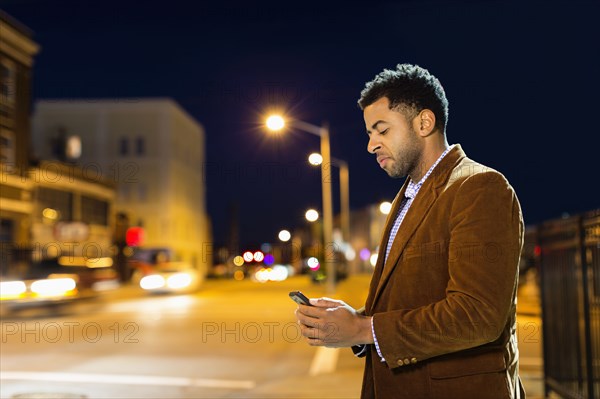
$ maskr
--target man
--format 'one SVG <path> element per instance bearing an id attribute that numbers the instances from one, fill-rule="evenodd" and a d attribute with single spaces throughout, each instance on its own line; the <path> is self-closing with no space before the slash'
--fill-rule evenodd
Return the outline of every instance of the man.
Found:
<path id="1" fill-rule="evenodd" d="M 325 298 L 311 299 L 312 306 L 300 305 L 296 314 L 302 333 L 310 345 L 335 347 L 352 346 L 355 353 L 366 358 L 362 392 L 362 398 L 525 398 L 518 376 L 518 353 L 516 337 L 516 294 L 518 283 L 518 266 L 523 239 L 523 224 L 520 206 L 514 191 L 502 174 L 467 158 L 460 145 L 448 146 L 445 133 L 448 114 L 448 102 L 440 82 L 425 69 L 415 65 L 401 64 L 394 70 L 384 70 L 365 86 L 358 103 L 363 111 L 368 137 L 368 151 L 375 156 L 378 164 L 392 178 L 407 177 L 394 202 L 385 227 L 365 307 L 358 311 L 341 301 Z"/>

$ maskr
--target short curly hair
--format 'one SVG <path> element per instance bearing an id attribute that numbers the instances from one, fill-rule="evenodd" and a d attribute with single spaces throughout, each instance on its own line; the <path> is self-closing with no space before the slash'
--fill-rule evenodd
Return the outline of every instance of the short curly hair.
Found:
<path id="1" fill-rule="evenodd" d="M 436 126 L 444 135 L 448 118 L 448 101 L 440 81 L 426 69 L 417 65 L 407 64 L 398 64 L 395 70 L 384 69 L 371 81 L 366 83 L 357 104 L 363 110 L 381 98 L 388 97 L 390 104 L 390 108 L 404 113 L 408 120 L 424 109 L 432 110 L 436 118 Z"/>

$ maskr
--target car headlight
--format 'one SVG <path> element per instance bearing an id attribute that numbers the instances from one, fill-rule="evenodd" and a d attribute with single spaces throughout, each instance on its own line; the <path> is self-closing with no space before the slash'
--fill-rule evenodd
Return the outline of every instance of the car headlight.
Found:
<path id="1" fill-rule="evenodd" d="M 31 292 L 37 295 L 42 297 L 59 296 L 67 295 L 76 288 L 76 283 L 74 279 L 70 278 L 58 278 L 54 279 L 50 279 L 38 280 L 33 282 L 30 287 Z"/>
<path id="2" fill-rule="evenodd" d="M 22 281 L 8 281 L 6 282 L 0 282 L 0 300 L 13 299 L 17 298 L 26 292 L 27 288 L 25 283 Z"/>
<path id="3" fill-rule="evenodd" d="M 161 288 L 165 286 L 165 279 L 160 275 L 151 275 L 143 277 L 140 281 L 140 287 L 143 289 L 148 290 L 157 289 Z"/>
<path id="4" fill-rule="evenodd" d="M 167 286 L 172 289 L 181 289 L 189 286 L 192 282 L 192 278 L 190 274 L 186 273 L 177 273 L 168 277 L 167 282 Z"/>

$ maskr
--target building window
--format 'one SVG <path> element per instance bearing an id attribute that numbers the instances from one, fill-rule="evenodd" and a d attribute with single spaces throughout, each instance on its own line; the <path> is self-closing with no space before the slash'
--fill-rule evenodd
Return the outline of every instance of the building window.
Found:
<path id="1" fill-rule="evenodd" d="M 122 137 L 119 142 L 119 153 L 121 156 L 125 156 L 129 154 L 129 142 L 128 138 L 124 137 Z"/>
<path id="2" fill-rule="evenodd" d="M 138 156 L 142 156 L 145 155 L 145 142 L 144 137 L 140 136 L 139 135 L 136 139 L 136 153 Z"/>
<path id="3" fill-rule="evenodd" d="M 0 129 L 0 163 L 7 165 L 11 170 L 13 165 L 14 167 L 16 150 L 15 141 L 15 136 L 13 132 L 4 129 Z M 3 168 L 3 172 L 4 170 L 7 168 Z"/>
<path id="4" fill-rule="evenodd" d="M 3 57 L 0 57 L 0 125 L 10 128 L 14 128 L 15 123 L 16 84 L 16 68 L 13 62 Z"/>
<path id="5" fill-rule="evenodd" d="M 41 218 L 45 210 L 48 209 L 52 211 L 56 211 L 56 213 L 52 212 L 48 212 L 49 215 L 55 215 L 53 219 L 56 221 L 60 220 L 65 221 L 72 221 L 73 219 L 72 209 L 73 197 L 72 193 L 67 192 L 43 187 L 38 187 L 38 197 L 39 211 L 38 216 Z"/>
<path id="6" fill-rule="evenodd" d="M 13 220 L 7 219 L 0 219 L 0 243 L 13 243 L 14 241 L 14 224 Z"/>
<path id="7" fill-rule="evenodd" d="M 2 104 L 12 105 L 14 106 L 16 95 L 16 90 L 15 65 L 10 61 L 4 58 L 0 58 L 0 99 Z"/>
<path id="8" fill-rule="evenodd" d="M 108 212 L 109 206 L 107 201 L 102 200 L 95 198 L 82 195 L 81 200 L 81 204 L 82 222 L 90 224 L 102 225 L 104 226 L 108 225 Z"/>

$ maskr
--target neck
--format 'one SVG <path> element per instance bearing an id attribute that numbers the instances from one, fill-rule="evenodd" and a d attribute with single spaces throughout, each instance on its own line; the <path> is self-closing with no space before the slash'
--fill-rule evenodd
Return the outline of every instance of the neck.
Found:
<path id="1" fill-rule="evenodd" d="M 443 152 L 449 148 L 447 141 L 444 134 L 443 139 L 432 141 L 429 146 L 427 142 L 423 151 L 421 158 L 416 167 L 409 175 L 410 179 L 415 183 L 419 182 L 422 178 L 441 155 Z"/>

